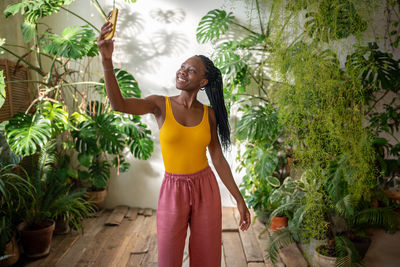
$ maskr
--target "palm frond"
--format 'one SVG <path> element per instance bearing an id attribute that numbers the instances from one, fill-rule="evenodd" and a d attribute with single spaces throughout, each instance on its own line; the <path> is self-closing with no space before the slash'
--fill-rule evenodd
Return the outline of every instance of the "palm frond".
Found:
<path id="1" fill-rule="evenodd" d="M 275 262 L 276 264 L 278 256 L 279 250 L 280 249 L 289 246 L 290 244 L 294 242 L 290 232 L 287 228 L 281 228 L 281 229 L 274 231 L 271 233 L 269 233 L 267 241 L 268 243 L 268 256 L 274 264 Z"/>

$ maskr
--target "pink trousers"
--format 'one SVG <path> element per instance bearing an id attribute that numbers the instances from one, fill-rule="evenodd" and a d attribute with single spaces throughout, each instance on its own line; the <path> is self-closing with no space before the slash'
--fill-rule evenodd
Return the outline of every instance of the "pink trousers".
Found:
<path id="1" fill-rule="evenodd" d="M 221 267 L 221 238 L 222 226 L 221 201 L 219 189 L 215 176 L 210 167 L 208 167 L 200 171 L 189 175 L 174 174 L 166 172 L 162 184 L 159 196 L 157 214 L 158 267 L 182 267 L 183 254 L 188 224 L 190 228 L 189 251 L 190 267 Z"/>

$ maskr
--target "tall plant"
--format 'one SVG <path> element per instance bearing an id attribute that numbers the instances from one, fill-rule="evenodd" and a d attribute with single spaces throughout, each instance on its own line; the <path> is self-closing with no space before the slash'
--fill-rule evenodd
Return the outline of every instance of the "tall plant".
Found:
<path id="1" fill-rule="evenodd" d="M 239 95 L 250 94 L 253 99 L 267 98 L 277 110 L 281 124 L 285 130 L 284 143 L 293 148 L 296 163 L 302 170 L 307 170 L 308 184 L 316 185 L 304 191 L 302 222 L 302 239 L 316 238 L 326 235 L 331 222 L 327 220 L 327 208 L 336 204 L 323 182 L 332 180 L 327 171 L 331 161 L 347 155 L 346 164 L 351 171 L 344 176 L 347 201 L 354 207 L 360 207 L 359 204 L 370 201 L 373 190 L 377 189 L 376 178 L 378 174 L 373 143 L 375 137 L 367 127 L 367 116 L 374 101 L 379 100 L 374 94 L 388 88 L 398 88 L 399 63 L 377 46 L 372 46 L 368 49 L 361 36 L 368 27 L 370 6 L 364 4 L 347 0 L 335 0 L 321 1 L 317 0 L 293 1 L 278 0 L 269 2 L 254 0 L 251 5 L 251 21 L 247 27 L 235 20 L 233 14 L 220 10 L 210 11 L 198 25 L 198 39 L 202 42 L 213 40 L 216 46 L 216 60 L 224 72 L 227 83 L 227 91 L 235 95 L 232 99 L 236 101 Z M 340 49 L 341 41 L 353 36 L 362 49 L 355 52 Z M 390 120 L 383 121 L 376 118 L 371 125 L 376 125 L 381 122 L 390 129 L 395 128 L 387 125 Z M 233 34 L 227 34 L 232 29 L 237 31 Z M 390 112 L 394 117 L 398 113 Z"/>

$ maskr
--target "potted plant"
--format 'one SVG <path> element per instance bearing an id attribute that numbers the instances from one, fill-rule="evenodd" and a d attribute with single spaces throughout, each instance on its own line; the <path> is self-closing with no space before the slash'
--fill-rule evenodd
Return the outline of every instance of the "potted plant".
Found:
<path id="1" fill-rule="evenodd" d="M 298 186 L 296 182 L 289 176 L 287 176 L 280 187 L 279 187 L 274 190 L 269 198 L 272 207 L 272 211 L 269 218 L 269 227 L 271 230 L 275 230 L 289 226 L 287 221 L 294 217 L 293 216 L 295 211 L 294 209 L 296 201 L 299 197 Z"/>
<path id="2" fill-rule="evenodd" d="M 130 165 L 125 159 L 124 154 L 128 149 L 136 158 L 143 159 L 148 159 L 153 151 L 153 142 L 150 137 L 150 133 L 145 124 L 141 123 L 140 118 L 136 116 L 114 112 L 110 106 L 98 101 L 89 102 L 93 108 L 87 107 L 87 114 L 73 114 L 71 122 L 74 128 L 70 133 L 75 141 L 75 150 L 78 155 L 77 157 L 81 167 L 78 174 L 81 185 L 87 189 L 88 198 L 100 209 L 103 208 L 107 185 L 111 175 L 111 167 L 116 168 L 118 172 L 124 172 L 128 170 Z M 140 96 L 140 90 L 137 86 L 133 88 L 127 84 L 136 84 L 133 76 L 122 70 L 116 69 L 116 73 L 121 83 L 121 89 L 123 93 L 129 96 Z M 100 94 L 105 92 L 105 87 L 96 87 Z"/>
<path id="3" fill-rule="evenodd" d="M 22 215 L 23 222 L 18 225 L 18 229 L 21 235 L 24 252 L 27 256 L 35 258 L 44 256 L 48 254 L 50 250 L 52 235 L 55 228 L 55 219 L 62 217 L 74 228 L 83 231 L 82 224 L 83 218 L 87 217 L 92 210 L 89 203 L 83 199 L 84 191 L 71 191 L 69 186 L 60 182 L 54 169 L 56 159 L 55 147 L 56 143 L 54 140 L 45 144 L 39 153 L 38 157 L 32 157 L 33 162 L 32 167 L 28 172 L 32 175 L 27 179 L 34 189 L 34 194 L 28 198 L 27 206 Z"/>
<path id="4" fill-rule="evenodd" d="M 27 175 L 21 168 L 15 165 L 5 165 L 1 164 L 0 175 L 0 219 L 0 266 L 10 266 L 17 262 L 20 254 L 16 236 L 16 229 L 15 225 L 17 225 L 21 219 L 21 214 L 27 205 L 26 200 L 27 198 L 32 196 L 34 192 L 33 188 L 22 175 L 17 174 L 20 172 L 24 175 Z"/>

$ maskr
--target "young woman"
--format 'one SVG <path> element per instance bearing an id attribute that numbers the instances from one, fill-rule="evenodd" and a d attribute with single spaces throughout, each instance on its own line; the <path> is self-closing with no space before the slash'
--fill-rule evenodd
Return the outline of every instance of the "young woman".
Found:
<path id="1" fill-rule="evenodd" d="M 104 40 L 104 35 L 112 29 L 111 23 L 107 22 L 102 28 L 98 41 L 98 45 L 102 58 L 106 90 L 113 109 L 117 111 L 138 115 L 152 113 L 157 120 L 162 154 L 165 167 L 165 173 L 158 200 L 157 217 L 158 262 L 160 267 L 178 267 L 182 265 L 183 252 L 188 224 L 190 228 L 189 253 L 190 267 L 219 267 L 221 263 L 221 203 L 219 189 L 214 175 L 208 164 L 206 153 L 206 148 L 208 148 L 214 166 L 220 178 L 236 200 L 240 216 L 240 230 L 247 230 L 250 225 L 250 215 L 245 203 L 234 181 L 230 168 L 222 152 L 220 141 L 223 147 L 228 147 L 230 143 L 230 136 L 228 120 L 223 98 L 221 73 L 214 65 L 211 60 L 204 56 L 195 56 L 187 59 L 176 73 L 176 88 L 181 91 L 179 95 L 171 97 L 152 95 L 143 99 L 133 98 L 123 98 L 113 71 L 112 55 L 113 51 L 113 40 Z M 212 108 L 202 104 L 197 99 L 197 94 L 203 87 L 206 91 Z"/>

